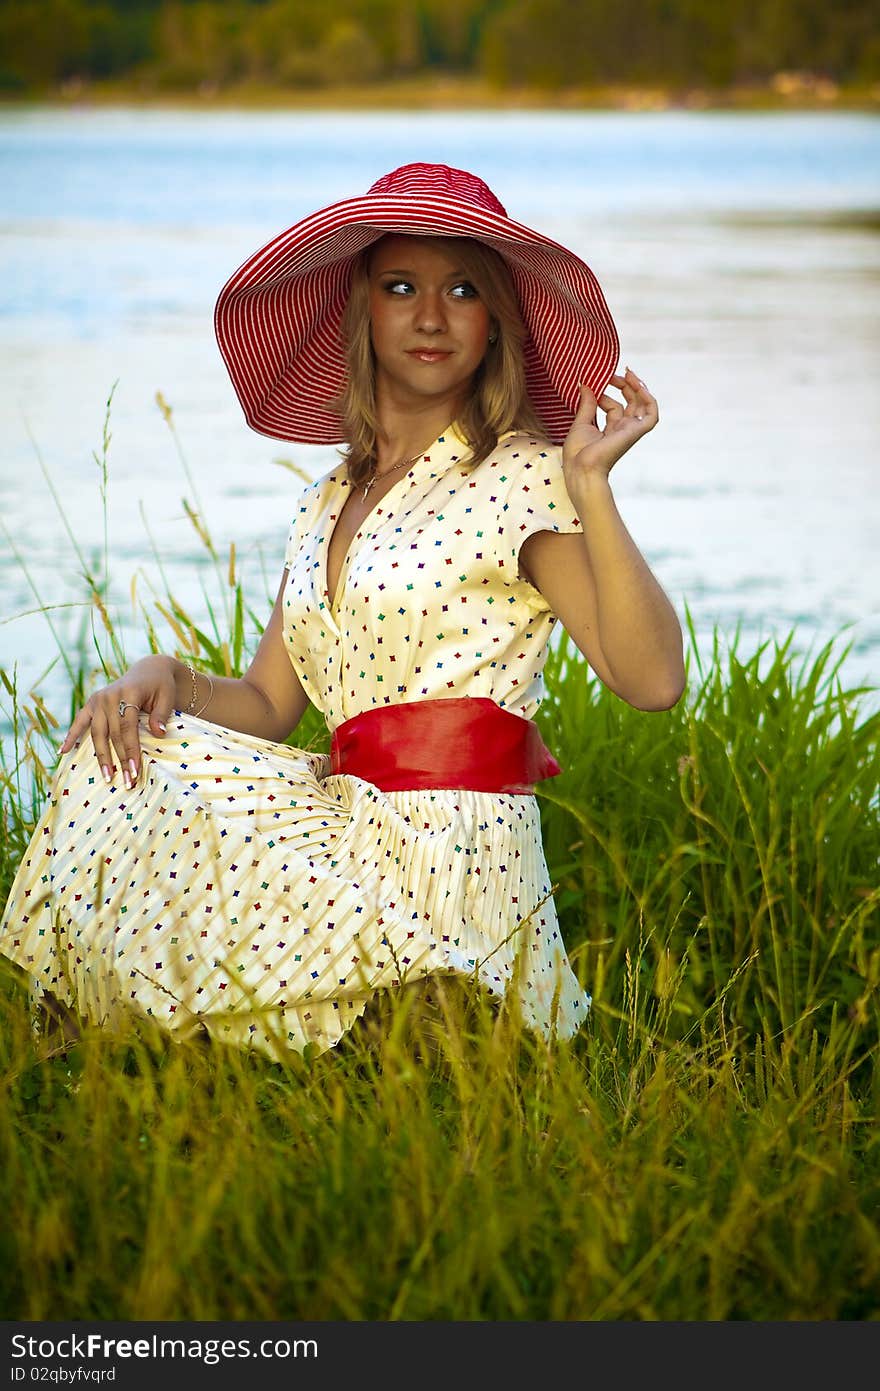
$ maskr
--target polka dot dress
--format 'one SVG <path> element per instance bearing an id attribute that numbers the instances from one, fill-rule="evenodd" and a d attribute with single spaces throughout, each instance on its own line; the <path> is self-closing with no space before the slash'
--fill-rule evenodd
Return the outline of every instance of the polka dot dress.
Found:
<path id="1" fill-rule="evenodd" d="M 20 867 L 0 927 L 0 951 L 29 972 L 35 997 L 47 989 L 92 1021 L 110 1026 L 125 1010 L 147 1015 L 182 1037 L 202 1026 L 218 1040 L 270 1054 L 333 1047 L 361 1014 L 374 992 L 443 971 L 474 975 L 494 995 L 516 990 L 526 1023 L 545 1036 L 571 1037 L 586 1017 L 590 1002 L 571 968 L 559 931 L 542 844 L 535 797 L 452 790 L 383 792 L 358 777 L 330 773 L 329 757 L 242 735 L 202 719 L 176 714 L 159 740 L 142 720 L 143 771 L 135 792 L 104 784 L 88 739 L 62 758 L 46 807 Z M 464 696 L 487 696 L 506 709 L 531 719 L 543 694 L 542 673 L 554 617 L 540 594 L 518 574 L 519 547 L 534 530 L 576 531 L 580 528 L 563 483 L 560 450 L 520 434 L 503 435 L 491 457 L 472 468 L 464 440 L 450 429 L 372 510 L 349 548 L 332 603 L 327 591 L 327 551 L 349 484 L 342 466 L 308 487 L 300 499 L 287 544 L 283 634 L 297 675 L 330 728 L 364 710 L 393 703 Z"/>

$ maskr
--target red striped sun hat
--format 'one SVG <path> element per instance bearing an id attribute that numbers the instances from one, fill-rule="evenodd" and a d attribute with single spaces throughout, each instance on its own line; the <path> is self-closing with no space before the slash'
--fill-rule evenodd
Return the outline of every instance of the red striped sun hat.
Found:
<path id="1" fill-rule="evenodd" d="M 479 177 L 444 165 L 414 163 L 381 177 L 364 196 L 338 202 L 301 220 L 258 250 L 230 278 L 219 293 L 214 318 L 217 341 L 249 425 L 257 432 L 279 439 L 318 444 L 344 443 L 340 419 L 326 405 L 343 387 L 347 370 L 340 328 L 356 254 L 387 233 L 475 238 L 501 254 L 510 269 L 527 333 L 524 355 L 528 394 L 553 443 L 563 441 L 578 405 L 580 382 L 586 382 L 598 397 L 618 363 L 619 340 L 601 288 L 589 267 L 575 254 L 541 234 L 509 218 L 502 204 Z"/>

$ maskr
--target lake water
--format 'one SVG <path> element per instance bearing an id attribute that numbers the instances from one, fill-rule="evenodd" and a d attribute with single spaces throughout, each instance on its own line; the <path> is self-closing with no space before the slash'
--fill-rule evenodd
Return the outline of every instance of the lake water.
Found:
<path id="1" fill-rule="evenodd" d="M 0 662 L 26 685 L 38 679 L 57 652 L 46 618 L 27 611 L 47 603 L 62 642 L 74 645 L 81 618 L 78 561 L 39 464 L 51 475 L 66 521 L 88 555 L 102 549 L 105 527 L 98 466 L 105 402 L 113 385 L 107 527 L 112 592 L 124 616 L 133 574 L 142 593 L 160 584 L 154 542 L 172 591 L 204 619 L 205 556 L 181 503 L 195 496 L 154 398 L 160 390 L 172 406 L 180 441 L 219 551 L 234 541 L 252 602 L 266 614 L 277 584 L 297 479 L 275 461 L 284 458 L 313 477 L 334 463 L 335 451 L 273 442 L 247 430 L 214 341 L 211 315 L 217 290 L 250 252 L 309 211 L 365 190 L 378 176 L 408 160 L 436 160 L 479 172 L 514 216 L 579 251 L 599 276 L 620 332 L 623 358 L 648 382 L 661 404 L 661 425 L 613 469 L 612 484 L 626 524 L 682 617 L 688 605 L 702 646 L 717 624 L 726 639 L 739 627 L 741 653 L 792 628 L 804 653 L 844 630 L 853 645 L 842 672 L 846 684 L 880 687 L 880 392 L 880 118 L 854 114 L 590 113 L 181 113 L 168 111 L 8 109 L 1 113 L 0 454 Z M 59 714 L 67 709 L 67 680 L 57 667 L 42 684 Z M 138 622 L 126 635 L 131 659 L 145 650 Z"/>

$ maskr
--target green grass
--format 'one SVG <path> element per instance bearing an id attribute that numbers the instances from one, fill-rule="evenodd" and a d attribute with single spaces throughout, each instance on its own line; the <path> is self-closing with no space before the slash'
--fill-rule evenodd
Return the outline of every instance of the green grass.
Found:
<path id="1" fill-rule="evenodd" d="M 565 642 L 551 653 L 539 724 L 566 771 L 540 790 L 546 849 L 569 956 L 595 999 L 589 1023 L 571 1043 L 546 1046 L 482 1000 L 453 995 L 433 1049 L 419 1048 L 419 1028 L 398 1008 L 379 1041 L 279 1063 L 213 1046 L 172 1043 L 143 1024 L 118 1037 L 90 1029 L 75 1049 L 43 1056 L 31 1034 L 25 988 L 10 968 L 0 987 L 0 1202 L 13 1219 L 0 1226 L 0 1303 L 11 1319 L 719 1320 L 868 1319 L 880 1318 L 880 1160 L 877 1057 L 880 966 L 878 748 L 879 717 L 841 683 L 838 643 L 799 664 L 793 635 L 743 658 L 736 641 L 701 664 L 691 630 L 688 692 L 673 711 L 641 714 L 607 692 Z M 207 670 L 239 672 L 258 635 L 262 614 L 245 600 L 241 577 L 214 553 L 204 618 L 192 619 L 167 591 L 142 610 L 144 641 L 194 655 Z M 7 711 L 15 732 L 4 752 L 0 884 L 5 895 L 45 793 L 57 733 L 38 693 L 15 694 L 7 672 Z M 93 624 L 85 629 L 70 688 L 78 694 L 123 659 L 105 565 L 82 565 Z M 311 712 L 295 740 L 320 745 L 323 726 Z M 213 553 L 199 505 L 192 513 Z"/>

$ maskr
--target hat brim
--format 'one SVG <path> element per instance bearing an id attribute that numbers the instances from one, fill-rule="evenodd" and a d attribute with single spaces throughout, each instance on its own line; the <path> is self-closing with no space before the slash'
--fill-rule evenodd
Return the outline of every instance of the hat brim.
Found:
<path id="1" fill-rule="evenodd" d="M 340 326 L 350 287 L 354 257 L 387 233 L 475 238 L 497 251 L 508 263 L 527 333 L 523 359 L 529 397 L 552 443 L 564 441 L 578 405 L 580 384 L 586 382 L 598 397 L 618 363 L 619 339 L 599 283 L 585 262 L 558 243 L 511 219 L 450 197 L 432 196 L 417 199 L 369 195 L 336 203 L 311 215 L 279 234 L 245 261 L 220 290 L 213 321 L 219 348 L 250 427 L 273 438 L 316 444 L 345 443 L 339 416 L 327 407 L 345 385 L 346 365 Z"/>

